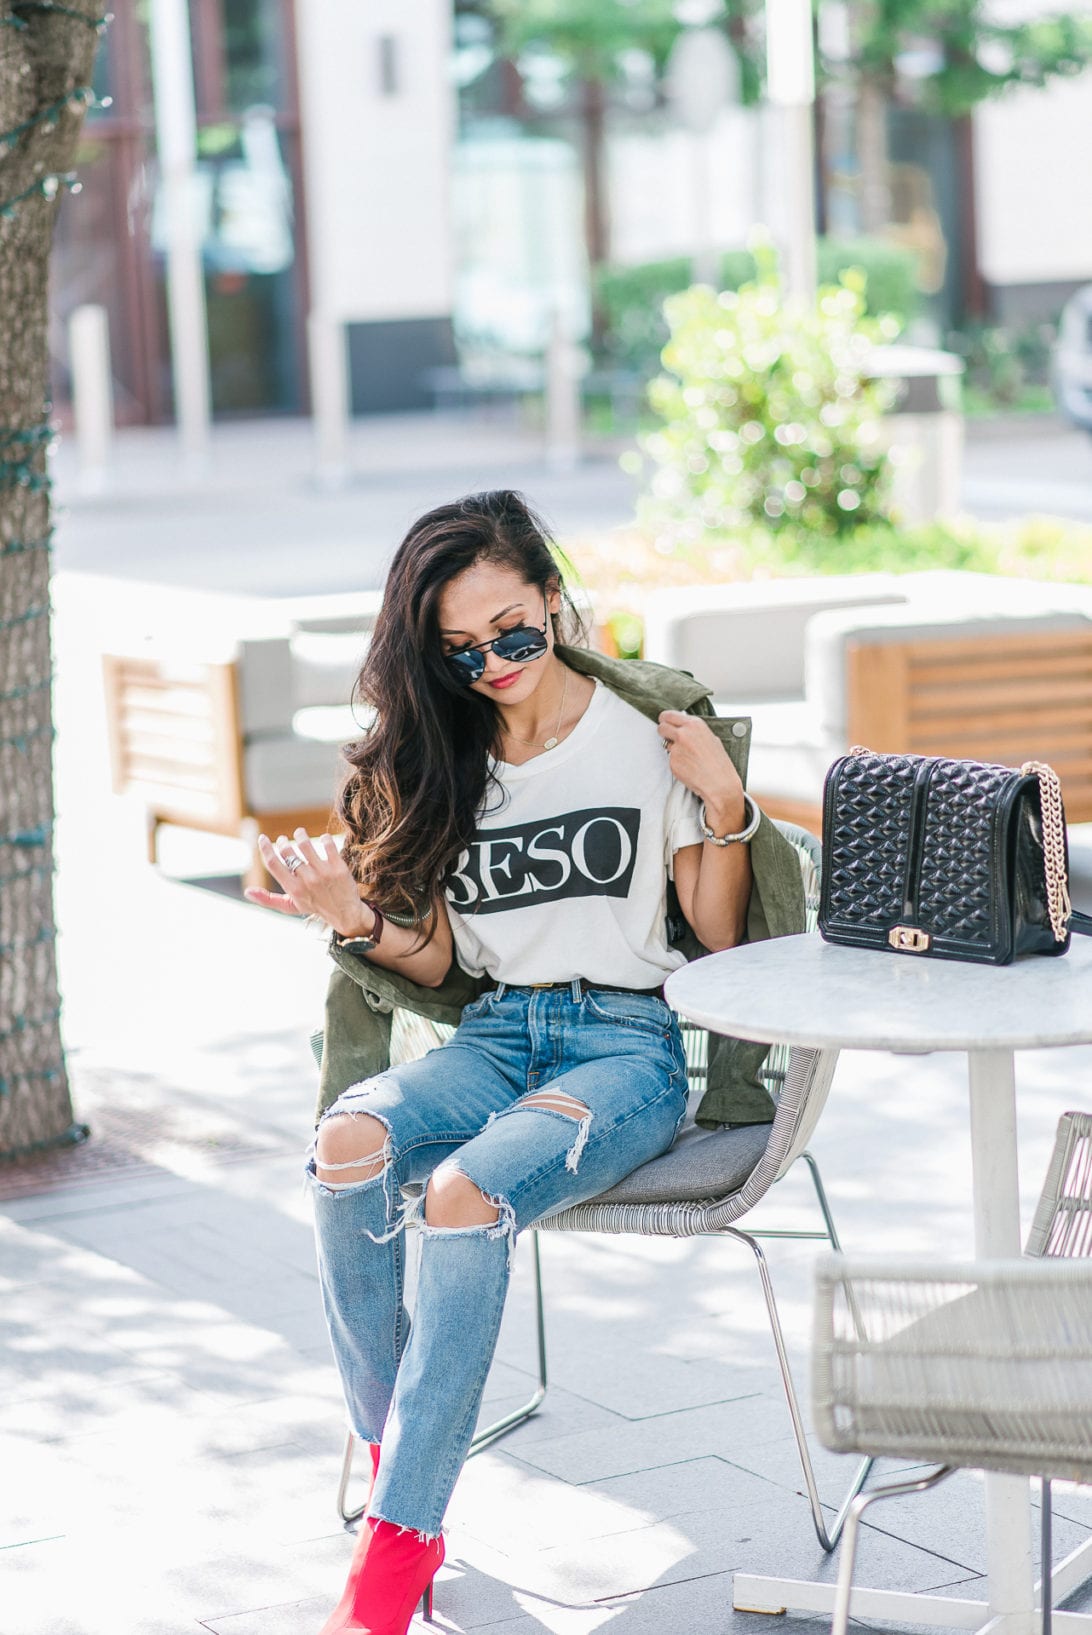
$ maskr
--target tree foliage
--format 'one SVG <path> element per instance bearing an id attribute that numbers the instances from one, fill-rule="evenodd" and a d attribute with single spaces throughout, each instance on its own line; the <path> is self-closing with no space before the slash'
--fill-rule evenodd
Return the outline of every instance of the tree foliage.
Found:
<path id="1" fill-rule="evenodd" d="M 825 72 L 835 77 L 874 76 L 895 87 L 900 81 L 899 64 L 918 51 L 918 61 L 933 62 L 912 82 L 923 107 L 958 118 L 984 100 L 1017 85 L 1041 87 L 1054 77 L 1078 74 L 1092 63 L 1092 14 L 1082 9 L 1007 21 L 1000 9 L 980 0 L 857 0 L 850 8 L 855 42 L 848 63 L 827 62 Z M 904 93 L 909 89 L 902 75 Z"/>
<path id="2" fill-rule="evenodd" d="M 622 75 L 622 56 L 625 51 L 640 50 L 647 52 L 661 71 L 681 27 L 674 13 L 674 0 L 493 0 L 490 9 L 500 24 L 498 45 L 503 54 L 512 57 L 531 47 L 552 51 L 582 78 L 593 78 L 603 83 L 611 83 Z"/>

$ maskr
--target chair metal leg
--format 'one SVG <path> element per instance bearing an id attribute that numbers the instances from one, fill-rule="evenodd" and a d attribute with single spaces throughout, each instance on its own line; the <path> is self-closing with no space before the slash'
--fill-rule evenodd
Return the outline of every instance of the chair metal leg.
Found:
<path id="1" fill-rule="evenodd" d="M 808 1166 L 819 1206 L 826 1228 L 826 1234 L 835 1253 L 841 1253 L 841 1246 L 817 1162 L 810 1150 L 805 1150 L 800 1156 Z"/>
<path id="2" fill-rule="evenodd" d="M 955 1467 L 941 1467 L 924 1478 L 894 1482 L 875 1487 L 854 1497 L 849 1506 L 839 1564 L 839 1569 L 830 1635 L 847 1635 L 850 1599 L 861 1518 L 868 1506 L 876 1500 L 928 1490 L 953 1473 Z"/>
<path id="3" fill-rule="evenodd" d="M 547 1363 L 541 1271 L 539 1233 L 532 1228 L 530 1233 L 533 1269 L 538 1367 L 539 1373 L 538 1384 L 527 1403 L 476 1433 L 469 1450 L 468 1457 L 480 1452 L 524 1422 L 536 1412 L 545 1398 L 547 1390 Z"/>
<path id="4" fill-rule="evenodd" d="M 530 1235 L 533 1272 L 538 1370 L 538 1383 L 530 1399 L 524 1405 L 479 1431 L 471 1443 L 468 1457 L 483 1450 L 533 1415 L 544 1400 L 547 1389 L 547 1362 L 539 1237 L 538 1231 L 531 1229 Z M 345 1506 L 351 1479 L 356 1438 L 350 1430 L 346 1442 L 337 1497 L 338 1513 L 344 1523 L 350 1524 L 360 1519 L 367 1505 L 350 1509 Z"/>
<path id="5" fill-rule="evenodd" d="M 826 1236 L 834 1252 L 841 1253 L 841 1244 L 834 1222 L 817 1161 L 808 1149 L 800 1155 L 807 1164 L 826 1229 Z M 847 1297 L 852 1317 L 859 1338 L 864 1338 L 865 1330 L 855 1292 L 850 1288 Z"/>
<path id="6" fill-rule="evenodd" d="M 727 1227 L 723 1231 L 750 1246 L 755 1257 L 761 1281 L 777 1357 L 811 1510 L 813 1523 L 820 1547 L 827 1553 L 833 1552 L 844 1527 L 851 1506 L 864 1485 L 874 1462 L 872 1458 L 863 1459 L 832 1525 L 828 1530 L 820 1500 L 798 1400 L 765 1254 L 754 1236 L 735 1227 Z"/>
<path id="7" fill-rule="evenodd" d="M 366 1510 L 366 1504 L 353 1509 L 346 1509 L 346 1501 L 349 1484 L 351 1479 L 356 1438 L 351 1430 L 348 1434 L 343 1456 L 342 1467 L 337 1496 L 337 1507 L 340 1518 L 347 1525 L 359 1520 Z"/>
<path id="8" fill-rule="evenodd" d="M 1051 1635 L 1052 1621 L 1052 1497 L 1050 1480 L 1044 1476 L 1041 1483 L 1041 1560 L 1040 1564 L 1041 1592 L 1041 1623 L 1042 1635 Z"/>

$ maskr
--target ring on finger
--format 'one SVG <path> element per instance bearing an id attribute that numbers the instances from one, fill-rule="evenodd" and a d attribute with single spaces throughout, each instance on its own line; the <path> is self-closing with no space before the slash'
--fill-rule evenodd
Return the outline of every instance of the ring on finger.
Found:
<path id="1" fill-rule="evenodd" d="M 281 859 L 285 867 L 293 874 L 304 866 L 304 859 L 297 853 L 286 855 L 282 852 Z"/>

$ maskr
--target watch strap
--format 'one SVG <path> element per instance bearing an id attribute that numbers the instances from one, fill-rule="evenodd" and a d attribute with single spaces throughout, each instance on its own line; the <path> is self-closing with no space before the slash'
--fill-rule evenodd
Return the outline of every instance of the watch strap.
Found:
<path id="1" fill-rule="evenodd" d="M 374 914 L 374 923 L 371 933 L 356 936 L 342 937 L 335 930 L 333 937 L 335 945 L 340 948 L 346 948 L 365 953 L 378 946 L 381 940 L 384 921 L 384 916 L 378 906 L 372 902 L 365 900 L 365 904 Z"/>

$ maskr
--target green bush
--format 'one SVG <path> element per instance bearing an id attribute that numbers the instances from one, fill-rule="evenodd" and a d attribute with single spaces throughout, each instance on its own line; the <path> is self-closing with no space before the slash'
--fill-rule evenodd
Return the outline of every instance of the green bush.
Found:
<path id="1" fill-rule="evenodd" d="M 661 355 L 667 372 L 649 382 L 649 402 L 665 424 L 637 439 L 644 455 L 623 456 L 623 465 L 634 473 L 655 467 L 639 506 L 640 525 L 654 533 L 665 552 L 757 526 L 772 536 L 804 530 L 820 536 L 839 536 L 886 515 L 889 470 L 880 418 L 891 400 L 892 384 L 866 379 L 864 372 L 872 345 L 897 333 L 897 321 L 866 319 L 862 275 L 847 270 L 838 285 L 822 287 L 813 305 L 782 299 L 774 253 L 768 248 L 757 251 L 758 277 L 734 293 L 696 285 L 664 303 L 671 336 Z"/>
<path id="2" fill-rule="evenodd" d="M 690 260 L 684 256 L 625 268 L 605 266 L 598 269 L 594 277 L 595 297 L 607 321 L 606 362 L 647 375 L 655 370 L 661 349 L 667 338 L 667 328 L 662 309 L 665 298 L 687 286 L 690 281 Z"/>
<path id="3" fill-rule="evenodd" d="M 1003 325 L 968 325 L 948 336 L 949 349 L 965 359 L 965 382 L 972 405 L 1000 409 L 1050 403 L 1046 390 L 1049 377 L 1051 352 L 1057 325 L 1034 320 Z"/>
<path id="4" fill-rule="evenodd" d="M 852 239 L 821 238 L 817 245 L 818 280 L 822 284 L 836 284 L 843 273 L 853 268 L 860 269 L 865 278 L 866 314 L 873 317 L 892 315 L 898 319 L 900 328 L 904 328 L 918 310 L 917 262 L 913 252 L 879 239 L 863 237 Z"/>
<path id="5" fill-rule="evenodd" d="M 606 362 L 648 376 L 656 372 L 670 331 L 662 308 L 667 297 L 687 289 L 693 282 L 691 257 L 682 256 L 626 267 L 604 266 L 595 273 L 595 295 L 607 319 Z M 858 266 L 866 276 L 866 312 L 871 316 L 894 314 L 903 328 L 918 306 L 913 253 L 872 238 L 819 240 L 817 247 L 818 276 L 823 283 L 837 283 L 843 271 Z M 736 290 L 756 276 L 755 254 L 746 249 L 726 252 L 721 256 L 718 285 L 720 290 Z"/>

